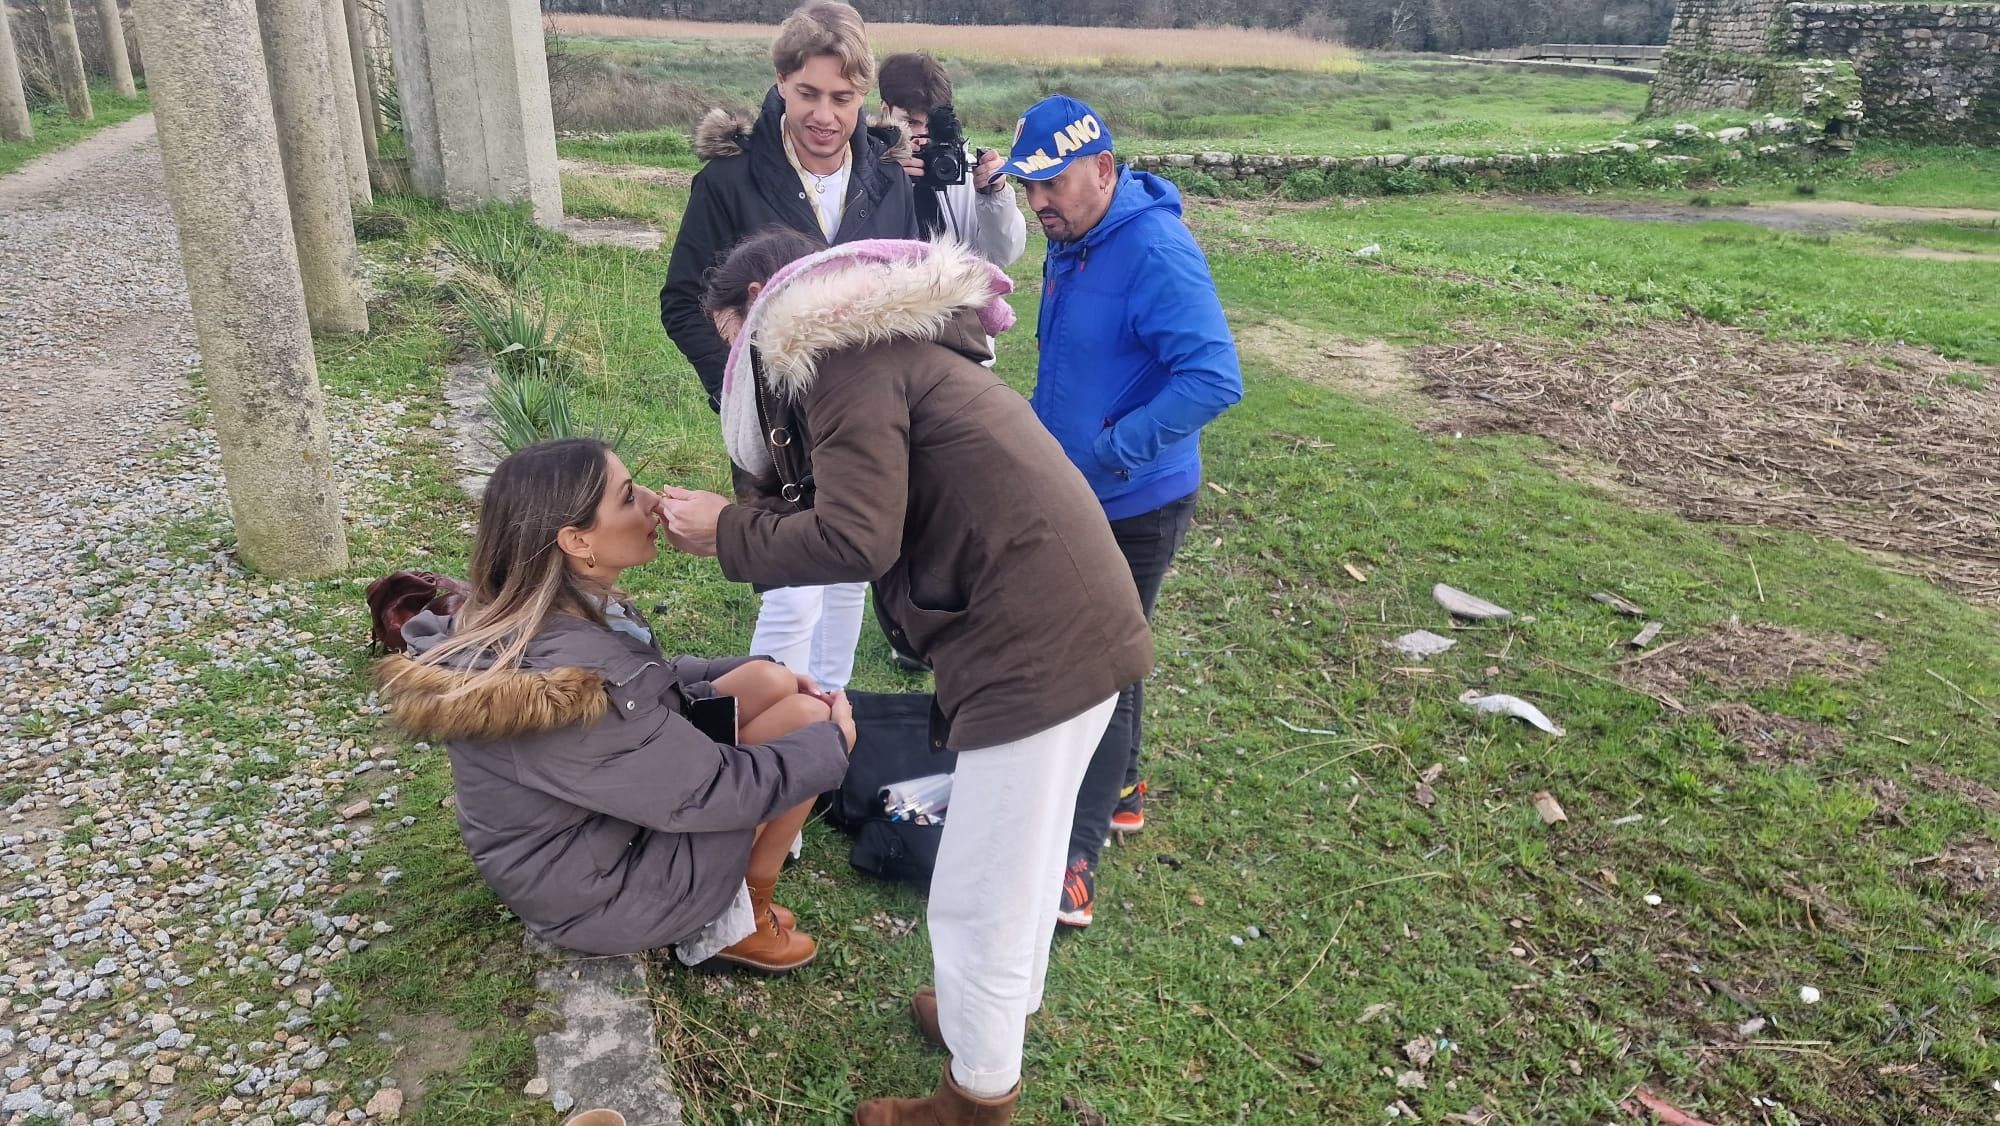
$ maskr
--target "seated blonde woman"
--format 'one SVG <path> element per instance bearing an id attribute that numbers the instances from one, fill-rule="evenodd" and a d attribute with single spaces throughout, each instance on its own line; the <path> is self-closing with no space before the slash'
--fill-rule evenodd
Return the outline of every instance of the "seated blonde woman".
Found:
<path id="1" fill-rule="evenodd" d="M 627 953 L 673 945 L 688 965 L 712 961 L 778 974 L 811 962 L 816 945 L 772 899 L 781 864 L 816 795 L 839 784 L 855 734 L 847 701 L 765 659 L 667 658 L 644 619 L 616 587 L 622 570 L 656 558 L 657 497 L 634 482 L 618 457 L 600 441 L 569 438 L 528 447 L 500 462 L 485 491 L 470 576 L 472 594 L 453 618 L 427 612 L 404 625 L 411 655 L 385 658 L 377 679 L 397 721 L 413 734 L 449 747 L 461 833 L 482 877 L 534 934 L 589 954 Z M 689 701 L 735 696 L 740 727 L 736 741 L 718 743 L 685 718 Z"/>

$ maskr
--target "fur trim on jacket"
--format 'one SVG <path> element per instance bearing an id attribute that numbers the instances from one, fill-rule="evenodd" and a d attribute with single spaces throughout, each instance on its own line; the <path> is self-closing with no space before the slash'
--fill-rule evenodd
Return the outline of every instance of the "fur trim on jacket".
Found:
<path id="1" fill-rule="evenodd" d="M 708 110 L 693 132 L 692 149 L 696 156 L 705 161 L 729 158 L 744 154 L 756 127 L 756 118 L 747 111 L 714 107 Z M 901 122 L 872 117 L 863 124 L 889 143 L 882 157 L 882 163 L 896 163 L 913 154 L 912 144 Z"/>
<path id="2" fill-rule="evenodd" d="M 901 339 L 933 339 L 965 311 L 974 311 L 988 336 L 997 335 L 1013 325 L 1015 316 L 1005 299 L 1014 286 L 1005 273 L 959 243 L 904 240 L 869 240 L 837 246 L 794 262 L 778 272 L 761 290 L 732 346 L 725 373 L 721 407 L 724 442 L 735 464 L 755 476 L 768 475 L 773 465 L 758 418 L 752 349 L 761 360 L 769 393 L 791 403 L 803 399 L 815 380 L 819 358 L 834 352 Z"/>
<path id="3" fill-rule="evenodd" d="M 422 663 L 400 654 L 377 661 L 374 671 L 375 682 L 397 725 L 415 737 L 433 740 L 469 739 L 490 740 L 555 730 L 577 723 L 593 724 L 607 713 L 608 701 L 603 678 L 596 670 L 572 667 L 508 672 L 471 691 L 461 691 L 480 674 L 462 669 Z"/>

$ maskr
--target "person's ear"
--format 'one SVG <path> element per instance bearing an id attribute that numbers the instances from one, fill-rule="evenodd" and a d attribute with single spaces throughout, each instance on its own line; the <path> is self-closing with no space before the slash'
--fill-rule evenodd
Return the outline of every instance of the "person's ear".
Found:
<path id="1" fill-rule="evenodd" d="M 591 534 L 574 526 L 567 526 L 559 530 L 556 542 L 558 547 L 566 556 L 583 564 L 588 568 L 596 566 L 596 558 L 591 543 Z"/>
<path id="2" fill-rule="evenodd" d="M 1100 186 L 1109 186 L 1115 183 L 1117 179 L 1117 162 L 1113 153 L 1108 151 L 1097 154 Z"/>
<path id="3" fill-rule="evenodd" d="M 764 283 L 752 281 L 746 286 L 746 309 L 749 304 L 754 303 L 764 287 Z"/>

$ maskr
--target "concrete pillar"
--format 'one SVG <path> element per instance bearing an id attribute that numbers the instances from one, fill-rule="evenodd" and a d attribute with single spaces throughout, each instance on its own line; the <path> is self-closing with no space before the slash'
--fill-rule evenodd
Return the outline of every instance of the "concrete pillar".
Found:
<path id="1" fill-rule="evenodd" d="M 97 0 L 100 26 L 105 42 L 105 52 L 109 74 L 116 92 L 125 98 L 135 98 L 137 93 L 129 58 L 122 17 L 117 0 Z"/>
<path id="2" fill-rule="evenodd" d="M 340 133 L 339 112 L 353 103 L 335 100 L 321 0 L 256 0 L 276 127 L 307 309 L 313 331 L 319 334 L 366 333 L 368 324 L 353 228 L 350 187 Z"/>
<path id="3" fill-rule="evenodd" d="M 357 0 L 344 0 L 342 7 L 347 28 L 350 59 L 365 156 L 371 163 L 379 158 L 379 102 L 377 86 L 370 59 L 371 27 L 366 13 Z"/>
<path id="4" fill-rule="evenodd" d="M 536 221 L 548 227 L 560 224 L 562 206 L 540 10 L 536 0 L 390 0 L 392 40 L 411 156 L 412 181 L 419 191 L 439 197 L 453 208 L 474 208 L 492 204 L 530 204 Z"/>
<path id="5" fill-rule="evenodd" d="M 7 16 L 5 0 L 0 0 L 0 140 L 19 141 L 31 140 L 33 136 L 32 120 L 28 111 L 18 58 Z"/>
<path id="6" fill-rule="evenodd" d="M 366 208 L 373 203 L 369 176 L 368 153 L 364 144 L 348 40 L 348 28 L 344 0 L 320 0 L 328 52 L 328 74 L 333 86 L 334 108 L 337 115 L 352 205 Z"/>
<path id="7" fill-rule="evenodd" d="M 70 117 L 77 121 L 93 120 L 94 114 L 70 0 L 43 0 L 53 57 L 51 62 Z"/>
<path id="8" fill-rule="evenodd" d="M 134 10 L 144 37 L 149 86 L 202 360 L 203 383 L 211 406 L 241 559 L 260 572 L 286 577 L 332 574 L 349 566 L 338 489 L 310 336 L 253 0 L 137 0 Z"/>

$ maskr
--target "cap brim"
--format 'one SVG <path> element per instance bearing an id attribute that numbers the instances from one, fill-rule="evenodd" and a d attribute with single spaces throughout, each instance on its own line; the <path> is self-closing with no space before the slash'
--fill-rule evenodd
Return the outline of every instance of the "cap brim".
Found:
<path id="1" fill-rule="evenodd" d="M 1018 179 L 1037 182 L 1050 180 L 1062 174 L 1078 157 L 1073 155 L 1059 160 L 1054 164 L 1034 172 L 1022 172 L 1011 160 L 1002 165 L 1001 174 Z"/>

